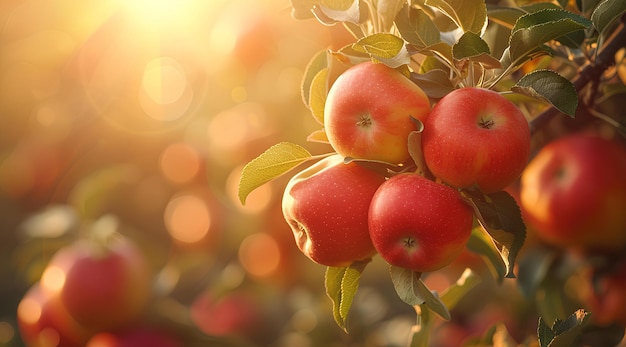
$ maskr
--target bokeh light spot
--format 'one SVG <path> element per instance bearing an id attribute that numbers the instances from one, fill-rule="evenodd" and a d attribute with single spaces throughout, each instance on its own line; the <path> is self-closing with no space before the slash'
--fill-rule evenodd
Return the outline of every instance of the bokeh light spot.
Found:
<path id="1" fill-rule="evenodd" d="M 184 183 L 192 180 L 199 171 L 200 167 L 200 158 L 196 150 L 187 144 L 179 143 L 169 145 L 162 153 L 160 161 L 160 168 L 166 178 L 175 183 Z"/>
<path id="2" fill-rule="evenodd" d="M 44 289 L 49 290 L 53 292 L 58 292 L 62 289 L 66 279 L 66 275 L 63 269 L 57 266 L 52 265 L 47 268 L 42 275 L 41 280 L 41 284 Z"/>
<path id="3" fill-rule="evenodd" d="M 187 79 L 181 66 L 174 59 L 167 57 L 161 57 L 150 61 L 145 67 L 142 82 L 142 88 L 146 93 L 155 103 L 162 104 L 170 104 L 179 100 L 187 86 Z"/>
<path id="4" fill-rule="evenodd" d="M 15 329 L 9 322 L 3 321 L 1 322 L 0 323 L 0 343 L 3 344 L 7 344 L 12 340 L 15 335 Z"/>
<path id="5" fill-rule="evenodd" d="M 38 322 L 41 317 L 42 309 L 41 305 L 38 301 L 33 298 L 29 297 L 25 298 L 19 303 L 17 312 L 19 319 L 29 324 L 34 324 Z"/>
<path id="6" fill-rule="evenodd" d="M 270 275 L 277 270 L 281 258 L 280 249 L 277 242 L 272 236 L 265 233 L 256 233 L 245 238 L 242 242 L 239 248 L 239 261 L 248 273 L 254 276 L 263 277 Z"/>
<path id="7" fill-rule="evenodd" d="M 171 200 L 166 207 L 164 218 L 167 229 L 170 235 L 176 240 L 187 243 L 194 243 L 200 241 L 208 234 L 211 224 L 211 215 L 207 204 L 200 198 L 193 195 L 177 196 Z"/>

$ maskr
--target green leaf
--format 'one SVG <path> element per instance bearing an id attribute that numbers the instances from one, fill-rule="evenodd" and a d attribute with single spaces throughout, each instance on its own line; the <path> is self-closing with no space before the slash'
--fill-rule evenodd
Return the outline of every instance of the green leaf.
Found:
<path id="1" fill-rule="evenodd" d="M 503 260 L 490 235 L 486 233 L 482 227 L 478 226 L 473 229 L 466 247 L 471 251 L 481 256 L 495 279 L 496 279 L 500 282 L 505 278 L 507 269 Z"/>
<path id="2" fill-rule="evenodd" d="M 512 29 L 514 25 L 518 18 L 526 13 L 523 9 L 517 7 L 503 6 L 492 6 L 488 8 L 487 13 L 489 20 L 511 29 Z"/>
<path id="3" fill-rule="evenodd" d="M 452 310 L 460 300 L 463 297 L 473 288 L 480 282 L 480 278 L 469 268 L 467 268 L 455 283 L 444 291 L 441 296 L 441 300 L 446 307 L 450 310 Z"/>
<path id="4" fill-rule="evenodd" d="M 309 107 L 311 111 L 313 116 L 317 122 L 323 125 L 324 123 L 324 109 L 329 87 L 328 86 L 328 69 L 323 69 L 317 73 L 313 79 L 311 85 L 311 90 L 309 94 Z"/>
<path id="5" fill-rule="evenodd" d="M 452 47 L 453 57 L 458 60 L 478 56 L 482 54 L 490 54 L 490 49 L 487 43 L 478 35 L 472 32 L 465 32 L 459 39 Z"/>
<path id="6" fill-rule="evenodd" d="M 537 331 L 540 347 L 566 347 L 571 346 L 573 341 L 581 334 L 583 326 L 587 323 L 590 313 L 580 308 L 564 321 L 556 320 L 551 327 L 540 317 Z"/>
<path id="7" fill-rule="evenodd" d="M 328 54 L 327 50 L 322 50 L 315 54 L 312 58 L 307 65 L 305 69 L 301 84 L 301 93 L 304 104 L 310 109 L 310 100 L 311 86 L 315 77 L 323 70 L 328 68 Z"/>
<path id="8" fill-rule="evenodd" d="M 293 143 L 285 142 L 281 142 L 267 149 L 267 150 L 244 166 L 241 176 L 238 189 L 238 197 L 243 205 L 247 197 L 253 190 L 266 183 L 286 173 L 300 164 L 312 157 L 312 156 L 305 148 Z"/>
<path id="9" fill-rule="evenodd" d="M 574 117 L 578 104 L 578 96 L 574 85 L 567 79 L 561 76 L 556 72 L 548 70 L 536 70 L 522 77 L 511 89 L 514 92 L 528 96 L 541 99 L 548 102 L 560 111 L 572 117 Z"/>
<path id="10" fill-rule="evenodd" d="M 440 36 L 440 31 L 429 16 L 422 10 L 417 9 L 413 7 L 404 6 L 395 19 L 396 26 L 402 38 L 409 43 L 418 47 L 425 47 L 433 45 L 441 41 Z"/>
<path id="11" fill-rule="evenodd" d="M 487 12 L 486 5 L 484 0 L 426 0 L 425 4 L 439 9 L 442 13 L 448 17 L 460 28 L 465 32 L 470 31 L 480 35 L 484 33 L 487 23 Z"/>
<path id="12" fill-rule="evenodd" d="M 506 267 L 506 271 L 505 276 L 510 278 L 515 277 L 513 271 L 516 258 L 519 251 L 523 245 L 526 234 L 526 228 L 522 218 L 520 210 L 514 198 L 506 192 L 502 191 L 487 195 L 484 194 L 477 189 L 463 189 L 460 194 L 473 208 L 476 216 L 481 226 L 491 237 Z"/>
<path id="13" fill-rule="evenodd" d="M 554 9 L 546 9 L 520 16 L 514 25 L 511 35 L 509 43 L 510 56 L 512 61 L 523 58 L 540 49 L 542 45 L 550 41 L 570 33 L 588 28 L 591 24 L 589 20 L 585 18 L 564 10 Z"/>
<path id="14" fill-rule="evenodd" d="M 408 138 L 408 147 L 409 153 L 412 159 L 416 166 L 415 172 L 421 175 L 426 177 L 430 177 L 431 175 L 426 165 L 423 154 L 421 137 L 424 125 L 421 121 L 415 119 L 414 121 L 418 122 L 418 130 L 410 132 Z"/>
<path id="15" fill-rule="evenodd" d="M 412 306 L 419 306 L 424 304 L 426 307 L 446 320 L 450 320 L 451 317 L 448 309 L 438 296 L 437 294 L 429 290 L 421 279 L 421 273 L 394 266 L 390 266 L 390 275 L 396 292 L 402 301 Z"/>
<path id="16" fill-rule="evenodd" d="M 380 33 L 378 34 L 371 35 L 357 41 L 352 47 L 355 51 L 368 54 L 373 58 L 379 60 L 392 68 L 396 68 L 410 63 L 410 56 L 403 39 L 395 35 L 386 33 Z"/>
<path id="17" fill-rule="evenodd" d="M 329 141 L 326 133 L 324 129 L 320 129 L 313 132 L 307 136 L 307 141 L 312 142 L 325 143 L 329 143 Z"/>
<path id="18" fill-rule="evenodd" d="M 626 1 L 608 0 L 604 0 L 596 7 L 591 16 L 591 20 L 593 24 L 596 29 L 600 34 L 604 34 L 604 32 L 612 23 L 623 15 L 626 11 Z"/>
<path id="19" fill-rule="evenodd" d="M 435 69 L 420 74 L 416 73 L 411 73 L 410 79 L 422 89 L 426 93 L 428 97 L 436 99 L 442 98 L 444 96 L 455 89 L 450 79 L 449 74 L 445 70 Z"/>
<path id="20" fill-rule="evenodd" d="M 324 24 L 332 25 L 338 22 L 347 22 L 357 24 L 361 23 L 364 19 L 361 14 L 360 4 L 360 0 L 320 0 L 318 6 L 314 6 L 312 10 L 318 20 Z"/>
<path id="21" fill-rule="evenodd" d="M 383 22 L 383 27 L 381 31 L 385 32 L 389 32 L 392 27 L 394 23 L 394 20 L 406 2 L 406 0 L 378 0 L 374 1 L 378 18 Z"/>
<path id="22" fill-rule="evenodd" d="M 347 324 L 348 314 L 359 285 L 359 281 L 364 270 L 368 262 L 356 262 L 347 267 L 327 267 L 325 275 L 325 281 L 326 293 L 331 300 L 333 305 L 333 316 L 337 324 L 346 332 L 348 331 Z"/>

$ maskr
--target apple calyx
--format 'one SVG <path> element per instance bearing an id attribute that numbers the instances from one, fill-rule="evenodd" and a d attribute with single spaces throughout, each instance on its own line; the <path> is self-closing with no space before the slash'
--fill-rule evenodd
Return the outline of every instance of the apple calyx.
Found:
<path id="1" fill-rule="evenodd" d="M 481 128 L 489 130 L 489 129 L 493 128 L 493 127 L 495 124 L 494 120 L 490 118 L 482 118 L 481 116 L 480 122 L 479 120 L 478 124 Z"/>
<path id="2" fill-rule="evenodd" d="M 371 127 L 373 122 L 371 116 L 368 114 L 364 114 L 360 116 L 359 119 L 356 124 L 358 126 L 356 127 L 365 128 L 369 128 Z"/>

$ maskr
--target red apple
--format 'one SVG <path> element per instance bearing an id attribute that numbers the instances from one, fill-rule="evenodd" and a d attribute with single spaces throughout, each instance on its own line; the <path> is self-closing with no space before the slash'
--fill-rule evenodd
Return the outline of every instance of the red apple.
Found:
<path id="1" fill-rule="evenodd" d="M 410 158 L 408 148 L 408 134 L 417 129 L 411 117 L 424 121 L 430 112 L 430 103 L 424 92 L 400 72 L 381 63 L 366 62 L 351 67 L 338 77 L 331 87 L 326 100 L 324 114 L 324 125 L 330 144 L 341 155 L 355 158 L 377 160 L 395 164 L 404 163 Z"/>
<path id="2" fill-rule="evenodd" d="M 602 325 L 606 325 L 614 323 L 626 324 L 626 312 L 623 307 L 626 307 L 626 261 L 623 260 L 617 263 L 615 267 L 609 271 L 598 275 L 597 279 L 594 279 L 594 269 L 586 273 L 587 294 L 583 299 L 591 312 L 592 320 L 597 324 Z"/>
<path id="3" fill-rule="evenodd" d="M 17 318 L 20 334 L 24 343 L 28 346 L 35 347 L 61 346 L 68 347 L 82 347 L 89 337 L 89 333 L 72 318 L 60 301 L 59 295 L 54 295 L 43 290 L 38 282 L 29 289 L 19 303 L 17 310 Z"/>
<path id="4" fill-rule="evenodd" d="M 180 347 L 184 346 L 181 340 L 163 328 L 151 327 L 135 327 L 131 329 L 115 333 L 101 332 L 94 335 L 87 343 L 85 347 Z"/>
<path id="5" fill-rule="evenodd" d="M 370 201 L 376 190 L 384 181 L 384 176 L 353 162 L 344 165 L 341 155 L 334 155 L 324 159 L 295 175 L 289 182 L 285 190 L 282 203 L 282 210 L 285 219 L 291 227 L 299 249 L 313 261 L 320 264 L 330 266 L 347 266 L 353 262 L 367 259 L 374 255 L 375 251 L 368 234 L 367 217 Z"/>
<path id="6" fill-rule="evenodd" d="M 543 147 L 522 174 L 520 198 L 521 204 L 529 223 L 533 225 L 542 239 L 554 245 L 580 247 L 586 249 L 596 248 L 605 249 L 620 249 L 626 246 L 626 149 L 618 143 L 598 136 L 578 134 L 572 134 L 552 142 Z"/>
<path id="7" fill-rule="evenodd" d="M 479 88 L 469 87 L 455 90 L 443 97 L 433 108 L 432 112 L 426 120 L 422 138 L 422 144 L 425 162 L 433 175 L 450 185 L 459 188 L 464 188 L 476 185 L 485 193 L 492 193 L 503 189 L 518 178 L 528 161 L 530 152 L 530 134 L 528 122 L 517 106 L 495 91 Z"/>
<path id="8" fill-rule="evenodd" d="M 462 199 L 455 189 L 430 180 L 418 174 L 406 173 L 394 176 L 381 185 L 372 199 L 369 212 L 369 228 L 372 241 L 377 251 L 389 264 L 418 272 L 428 272 L 443 268 L 461 254 L 470 236 L 473 223 L 473 211 Z"/>
<path id="9" fill-rule="evenodd" d="M 255 333 L 257 328 L 262 324 L 262 320 L 261 309 L 252 296 L 241 292 L 229 293 L 220 297 L 216 297 L 210 293 L 202 293 L 193 301 L 190 311 L 192 320 L 197 327 L 205 333 L 211 336 L 242 335 L 250 335 Z"/>
<path id="10" fill-rule="evenodd" d="M 119 328 L 138 318 L 146 306 L 150 296 L 151 282 L 147 263 L 138 249 L 129 241 L 125 239 L 115 239 L 105 244 L 84 240 L 78 241 L 59 250 L 50 261 L 41 281 L 47 281 L 47 276 L 57 273 L 59 278 L 47 286 L 50 290 L 58 293 L 62 302 L 70 314 L 80 323 L 86 327 L 95 330 L 107 330 Z"/>

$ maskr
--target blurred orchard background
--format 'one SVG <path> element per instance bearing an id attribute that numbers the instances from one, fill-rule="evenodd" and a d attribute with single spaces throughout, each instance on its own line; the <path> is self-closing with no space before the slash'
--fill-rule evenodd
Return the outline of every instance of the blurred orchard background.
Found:
<path id="1" fill-rule="evenodd" d="M 24 346 L 17 324 L 18 304 L 29 288 L 39 283 L 46 265 L 57 250 L 87 236 L 93 223 L 104 218 L 117 221 L 118 231 L 137 245 L 148 261 L 153 291 L 143 321 L 172 333 L 183 345 L 290 346 L 405 346 L 416 316 L 412 308 L 399 300 L 389 280 L 386 265 L 376 258 L 366 271 L 352 309 L 349 336 L 336 327 L 323 283 L 324 269 L 300 254 L 279 209 L 286 177 L 254 190 L 243 207 L 236 196 L 241 166 L 280 140 L 303 144 L 305 137 L 319 127 L 301 101 L 300 84 L 308 60 L 321 49 L 341 47 L 353 41 L 341 26 L 326 27 L 313 20 L 297 21 L 291 17 L 289 0 L 1 0 L 0 13 L 0 346 Z M 480 335 L 495 322 L 505 322 L 511 335 L 521 341 L 536 330 L 535 306 L 524 303 L 513 282 L 495 283 L 489 275 L 455 310 L 453 321 L 437 326 L 431 342 L 436 346 L 452 346 L 468 335 Z M 468 253 L 459 263 L 426 278 L 431 289 L 444 288 L 469 265 L 480 270 L 482 261 Z M 327 153 L 328 145 L 307 143 L 312 153 Z"/>

